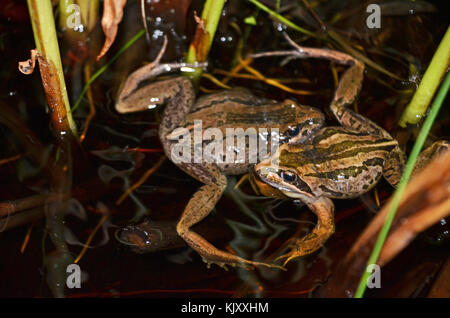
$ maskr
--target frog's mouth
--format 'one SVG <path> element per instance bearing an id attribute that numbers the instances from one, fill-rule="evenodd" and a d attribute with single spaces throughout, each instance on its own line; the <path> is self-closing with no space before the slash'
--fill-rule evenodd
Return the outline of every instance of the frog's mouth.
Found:
<path id="1" fill-rule="evenodd" d="M 288 198 L 283 192 L 279 190 L 277 184 L 267 178 L 256 172 L 255 166 L 251 166 L 249 170 L 249 180 L 252 187 L 256 194 L 268 197 L 273 197 L 285 199 Z"/>

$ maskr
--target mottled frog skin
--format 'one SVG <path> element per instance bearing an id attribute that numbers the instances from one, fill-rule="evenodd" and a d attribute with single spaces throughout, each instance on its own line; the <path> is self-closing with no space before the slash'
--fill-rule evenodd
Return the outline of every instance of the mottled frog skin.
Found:
<path id="1" fill-rule="evenodd" d="M 185 208 L 177 225 L 177 232 L 208 264 L 215 263 L 223 267 L 227 265 L 248 267 L 263 266 L 282 269 L 290 260 L 317 251 L 335 231 L 332 199 L 354 198 L 368 191 L 384 176 L 394 187 L 400 178 L 404 162 L 404 156 L 396 141 L 383 129 L 368 119 L 347 108 L 357 97 L 363 79 L 364 65 L 349 55 L 336 51 L 302 47 L 292 43 L 294 50 L 271 52 L 267 56 L 288 56 L 296 58 L 322 58 L 350 66 L 341 77 L 330 107 L 332 112 L 341 126 L 324 128 L 324 115 L 316 108 L 297 104 L 291 100 L 279 102 L 256 97 L 248 90 L 239 88 L 203 96 L 196 101 L 193 86 L 187 77 L 176 77 L 151 83 L 139 88 L 135 85 L 125 85 L 116 104 L 116 111 L 126 113 L 145 110 L 158 105 L 165 105 L 159 130 L 159 134 L 166 156 L 172 159 L 172 149 L 177 141 L 177 128 L 185 128 L 192 132 L 195 120 L 202 120 L 202 132 L 209 128 L 219 128 L 225 137 L 225 128 L 278 128 L 280 133 L 280 146 L 268 157 L 254 166 L 249 159 L 233 163 L 187 162 L 176 162 L 178 167 L 204 184 L 193 196 Z M 294 237 L 290 240 L 291 250 L 277 259 L 285 259 L 283 266 L 244 259 L 236 255 L 218 249 L 190 228 L 209 214 L 221 197 L 227 185 L 226 175 L 243 174 L 250 170 L 250 182 L 256 192 L 263 195 L 301 200 L 318 216 L 317 224 L 310 234 L 302 238 Z M 155 64 L 146 67 L 146 78 L 153 78 L 169 69 L 173 70 L 182 66 L 178 64 Z M 130 76 L 129 80 L 138 78 L 143 72 L 142 68 Z M 445 142 L 432 148 L 440 150 L 448 148 Z M 270 145 L 268 134 L 264 141 Z M 433 156 L 429 150 L 427 156 Z"/>

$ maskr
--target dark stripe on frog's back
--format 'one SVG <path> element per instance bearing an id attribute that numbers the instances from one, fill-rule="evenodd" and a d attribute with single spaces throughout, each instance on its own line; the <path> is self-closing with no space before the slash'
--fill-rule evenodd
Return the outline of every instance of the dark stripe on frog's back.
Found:
<path id="1" fill-rule="evenodd" d="M 367 136 L 367 139 L 351 140 L 345 140 L 339 143 L 332 142 L 328 143 L 325 142 L 319 145 L 313 141 L 313 145 L 312 151 L 319 156 L 327 156 L 331 154 L 337 155 L 343 152 L 347 152 L 353 149 L 357 149 L 368 146 L 372 147 L 376 147 L 378 145 L 382 146 L 382 147 L 387 145 L 395 147 L 397 145 L 396 141 L 380 138 L 374 138 L 371 136 Z"/>
<path id="2" fill-rule="evenodd" d="M 317 172 L 305 174 L 305 176 L 309 176 L 324 179 L 330 179 L 334 181 L 340 181 L 340 176 L 344 176 L 345 179 L 349 179 L 351 177 L 355 178 L 363 172 L 369 170 L 368 167 L 374 166 L 378 166 L 382 167 L 384 163 L 384 159 L 377 157 L 376 157 L 363 161 L 361 165 L 354 165 L 342 168 L 338 168 L 330 171 Z"/>
<path id="3" fill-rule="evenodd" d="M 192 112 L 196 112 L 200 110 L 210 108 L 218 105 L 231 103 L 244 105 L 247 106 L 252 106 L 269 105 L 277 102 L 265 98 L 259 97 L 254 96 L 250 91 L 244 88 L 235 88 L 231 90 L 220 91 L 212 94 L 204 95 L 198 98 L 195 104 L 192 109 Z"/>
<path id="4" fill-rule="evenodd" d="M 243 101 L 227 99 L 228 100 L 217 101 L 211 104 L 208 108 L 205 107 L 189 114 L 185 121 L 184 126 L 192 125 L 194 120 L 203 119 L 204 122 L 212 122 L 215 124 L 209 125 L 203 125 L 203 128 L 227 126 L 235 128 L 244 127 L 252 127 L 256 128 L 265 126 L 268 127 L 279 127 L 286 123 L 296 123 L 300 116 L 305 115 L 299 112 L 289 104 L 278 104 L 278 103 L 259 105 L 252 105 L 241 103 Z"/>
<path id="5" fill-rule="evenodd" d="M 349 158 L 364 154 L 369 154 L 375 151 L 383 151 L 386 155 L 396 147 L 397 145 L 395 141 L 387 142 L 387 145 L 380 146 L 379 140 L 368 141 L 367 139 L 359 142 L 353 141 L 350 146 L 345 140 L 342 144 L 334 144 L 328 147 L 317 147 L 314 145 L 294 145 L 289 148 L 298 148 L 294 151 L 290 151 L 287 149 L 282 149 L 279 158 L 279 164 L 283 166 L 296 168 L 297 167 L 309 164 L 320 164 L 328 161 Z M 341 149 L 340 153 L 336 153 L 336 149 Z M 378 158 L 376 155 L 374 158 Z M 337 170 L 340 167 L 336 167 Z"/>
<path id="6" fill-rule="evenodd" d="M 377 137 L 376 136 L 370 135 L 366 132 L 361 132 L 349 129 L 350 128 L 335 126 L 328 126 L 323 129 L 316 135 L 312 141 L 312 143 L 317 144 L 321 143 L 322 142 L 326 142 L 327 139 L 337 134 L 341 134 L 346 135 L 358 137 L 364 137 L 377 138 Z M 388 140 L 386 139 L 378 138 L 379 140 Z"/>
<path id="7" fill-rule="evenodd" d="M 297 121 L 302 119 L 301 117 L 307 114 L 302 113 L 297 115 L 295 108 L 291 107 L 291 105 L 281 104 L 275 104 L 266 106 L 261 106 L 248 110 L 248 109 L 241 111 L 241 109 L 237 109 L 237 111 L 233 111 L 227 112 L 226 117 L 226 124 L 236 124 L 245 123 L 251 125 L 257 125 L 271 123 L 275 126 L 282 125 L 286 123 L 290 123 L 294 124 Z"/>

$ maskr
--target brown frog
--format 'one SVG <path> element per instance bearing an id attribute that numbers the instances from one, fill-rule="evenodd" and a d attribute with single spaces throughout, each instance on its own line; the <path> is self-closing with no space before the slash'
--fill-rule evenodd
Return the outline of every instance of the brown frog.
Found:
<path id="1" fill-rule="evenodd" d="M 356 98 L 362 85 L 364 64 L 347 54 L 331 50 L 301 47 L 289 40 L 294 49 L 260 54 L 254 57 L 271 56 L 286 56 L 292 58 L 316 58 L 327 59 L 350 67 L 342 75 L 330 106 L 331 110 L 342 127 L 324 127 L 324 115 L 318 109 L 298 104 L 291 100 L 279 102 L 256 97 L 246 89 L 239 88 L 202 96 L 196 100 L 193 85 L 187 77 L 176 77 L 155 82 L 139 87 L 139 83 L 165 72 L 188 67 L 184 64 L 159 64 L 162 52 L 155 61 L 130 75 L 116 103 L 116 111 L 126 113 L 152 109 L 159 105 L 165 105 L 159 129 L 159 136 L 166 155 L 182 170 L 204 184 L 193 196 L 185 208 L 177 225 L 177 232 L 208 264 L 215 263 L 223 267 L 227 265 L 248 267 L 259 266 L 284 269 L 282 266 L 245 259 L 217 248 L 190 228 L 200 222 L 209 214 L 221 197 L 227 185 L 227 175 L 244 174 L 250 169 L 250 180 L 255 191 L 263 195 L 302 200 L 318 217 L 317 225 L 310 234 L 302 238 L 291 238 L 292 250 L 278 259 L 286 258 L 284 265 L 292 259 L 314 252 L 322 246 L 334 231 L 334 206 L 331 199 L 354 198 L 370 190 L 383 175 L 390 184 L 396 185 L 400 178 L 404 162 L 404 156 L 396 140 L 375 123 L 347 108 Z M 225 161 L 221 152 L 212 152 L 212 158 L 196 158 L 194 154 L 189 161 L 181 161 L 174 155 L 178 150 L 174 151 L 182 136 L 195 131 L 196 127 L 202 135 L 210 128 L 218 129 L 225 137 L 227 129 L 250 128 L 277 129 L 280 147 L 274 148 L 271 157 L 254 158 L 249 150 L 249 143 L 231 146 L 236 153 L 245 151 L 245 160 Z M 193 150 L 208 147 L 213 139 L 197 141 L 190 140 Z M 258 135 L 258 139 L 270 147 L 274 144 L 270 133 Z M 447 144 L 443 144 L 435 149 L 447 148 Z M 201 121 L 201 128 L 196 124 L 196 120 Z M 254 167 L 255 159 L 259 163 Z"/>

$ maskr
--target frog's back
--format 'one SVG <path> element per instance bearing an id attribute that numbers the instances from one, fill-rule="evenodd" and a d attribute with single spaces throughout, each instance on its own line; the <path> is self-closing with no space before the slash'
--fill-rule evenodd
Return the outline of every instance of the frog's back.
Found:
<path id="1" fill-rule="evenodd" d="M 279 102 L 256 96 L 246 89 L 242 88 L 237 88 L 208 95 L 200 97 L 191 111 L 185 119 L 181 126 L 188 128 L 193 127 L 194 120 L 202 120 L 202 129 L 213 128 L 217 128 L 222 129 L 224 133 L 226 128 L 267 128 L 271 129 L 275 128 L 284 129 L 288 126 L 297 124 L 306 118 L 321 117 L 321 113 L 310 107 L 298 105 L 292 101 L 288 100 Z"/>
<path id="2" fill-rule="evenodd" d="M 378 181 L 382 174 L 384 163 L 390 152 L 398 145 L 395 140 L 383 138 L 341 127 L 324 127 L 307 144 L 291 146 L 280 158 L 280 165 L 295 168 L 303 181 L 307 183 L 315 194 L 337 199 L 354 198 L 370 190 Z"/>
<path id="3" fill-rule="evenodd" d="M 241 87 L 237 87 L 229 90 L 225 90 L 209 94 L 204 95 L 198 98 L 196 102 L 191 111 L 191 114 L 201 110 L 221 111 L 224 107 L 232 105 L 236 107 L 240 107 L 257 106 L 274 103 L 276 102 L 265 98 L 257 97 L 251 93 L 248 89 Z"/>

